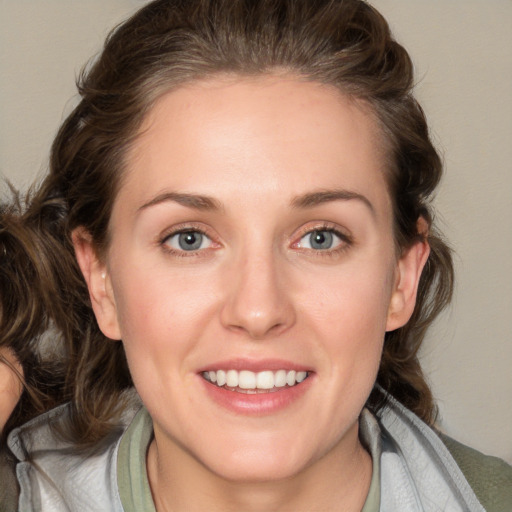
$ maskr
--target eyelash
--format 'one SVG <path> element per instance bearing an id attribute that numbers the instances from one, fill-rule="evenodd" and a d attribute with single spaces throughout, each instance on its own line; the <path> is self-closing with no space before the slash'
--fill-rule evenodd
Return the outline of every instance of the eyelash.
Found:
<path id="1" fill-rule="evenodd" d="M 320 257 L 333 257 L 338 256 L 350 248 L 354 243 L 352 237 L 348 234 L 341 231 L 328 222 L 313 226 L 309 226 L 301 231 L 298 237 L 298 241 L 291 244 L 291 247 L 314 255 Z M 177 226 L 166 232 L 161 235 L 158 240 L 158 245 L 167 253 L 173 256 L 180 257 L 196 257 L 202 255 L 209 248 L 188 251 L 173 249 L 168 243 L 169 239 L 176 235 L 188 233 L 198 233 L 208 238 L 212 245 L 220 246 L 220 244 L 216 243 L 213 238 L 204 227 L 192 224 L 185 224 L 187 225 Z M 332 249 L 317 250 L 310 248 L 305 248 L 299 246 L 301 240 L 306 236 L 315 232 L 328 232 L 333 234 L 341 240 L 340 246 Z"/>
<path id="2" fill-rule="evenodd" d="M 201 249 L 188 251 L 182 250 L 177 250 L 171 247 L 167 242 L 174 236 L 189 233 L 198 233 L 206 237 L 215 245 L 215 243 L 213 239 L 203 227 L 192 224 L 187 224 L 183 226 L 176 226 L 161 235 L 158 240 L 158 244 L 162 249 L 165 252 L 175 257 L 196 257 L 202 255 L 205 251 L 205 249 Z"/>
<path id="3" fill-rule="evenodd" d="M 354 243 L 352 236 L 340 230 L 340 229 L 329 223 L 323 223 L 312 227 L 310 225 L 302 231 L 298 237 L 298 241 L 293 243 L 292 246 L 299 250 L 312 254 L 316 257 L 326 257 L 330 258 L 339 256 L 350 248 Z M 315 232 L 328 232 L 333 234 L 339 238 L 341 242 L 339 246 L 332 249 L 317 250 L 309 248 L 304 248 L 299 246 L 300 241 L 306 236 Z"/>

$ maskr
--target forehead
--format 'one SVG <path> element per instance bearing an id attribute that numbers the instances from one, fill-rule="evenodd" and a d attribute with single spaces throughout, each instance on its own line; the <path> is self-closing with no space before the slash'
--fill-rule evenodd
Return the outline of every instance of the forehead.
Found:
<path id="1" fill-rule="evenodd" d="M 380 131 L 369 106 L 344 95 L 334 87 L 293 77 L 265 76 L 254 78 L 218 78 L 186 85 L 164 95 L 158 100 L 145 119 L 139 136 L 127 156 L 124 188 L 128 187 L 141 201 L 167 189 L 187 190 L 212 196 L 249 193 L 253 195 L 273 189 L 284 195 L 300 195 L 307 189 L 345 187 L 361 193 L 369 182 L 386 188 L 384 172 L 385 161 Z M 377 202 L 387 198 L 375 198 Z"/>

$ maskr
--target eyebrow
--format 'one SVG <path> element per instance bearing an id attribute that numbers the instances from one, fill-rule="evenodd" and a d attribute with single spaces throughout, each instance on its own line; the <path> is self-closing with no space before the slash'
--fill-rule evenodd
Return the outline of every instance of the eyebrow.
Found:
<path id="1" fill-rule="evenodd" d="M 315 207 L 325 203 L 342 200 L 342 201 L 355 200 L 361 201 L 370 211 L 375 216 L 375 210 L 371 202 L 363 195 L 355 192 L 342 189 L 334 189 L 332 190 L 321 190 L 308 193 L 293 198 L 291 202 L 291 207 L 299 209 L 306 209 Z M 167 202 L 174 202 L 189 208 L 205 211 L 219 211 L 223 209 L 221 203 L 217 200 L 209 196 L 195 194 L 171 192 L 166 192 L 158 195 L 138 208 L 138 212 L 159 204 Z"/>
<path id="2" fill-rule="evenodd" d="M 158 195 L 138 208 L 139 212 L 150 207 L 167 202 L 174 202 L 189 208 L 207 211 L 218 211 L 222 209 L 221 203 L 215 199 L 209 196 L 193 194 L 172 192 L 166 192 Z"/>
<path id="3" fill-rule="evenodd" d="M 356 200 L 361 202 L 369 209 L 373 216 L 375 216 L 376 212 L 374 207 L 368 198 L 361 194 L 351 191 L 343 189 L 336 189 L 330 190 L 322 190 L 316 191 L 295 197 L 291 203 L 292 207 L 302 209 L 312 208 L 322 204 L 340 200 L 345 201 L 352 200 Z"/>

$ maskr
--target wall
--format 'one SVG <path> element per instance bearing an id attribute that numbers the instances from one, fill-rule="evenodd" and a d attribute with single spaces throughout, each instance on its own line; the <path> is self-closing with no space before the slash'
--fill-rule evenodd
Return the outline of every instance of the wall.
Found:
<path id="1" fill-rule="evenodd" d="M 496 454 L 512 462 L 512 258 L 512 228 L 507 224 L 512 215 L 512 31 L 512 2 L 508 0 L 428 0 L 373 0 L 373 4 L 388 18 L 396 36 L 409 50 L 416 65 L 418 97 L 425 109 L 437 144 L 444 155 L 446 175 L 437 200 L 438 219 L 456 252 L 457 288 L 453 306 L 431 333 L 423 351 L 422 357 L 440 407 L 442 425 L 451 435 L 486 452 Z"/>
<path id="2" fill-rule="evenodd" d="M 508 0 L 373 0 L 374 4 L 388 19 L 397 37 L 410 51 L 417 68 L 417 94 L 430 120 L 434 137 L 445 158 L 447 174 L 437 200 L 438 220 L 455 248 L 458 279 L 456 296 L 452 308 L 436 325 L 424 347 L 422 358 L 440 406 L 442 427 L 451 435 L 485 452 L 498 455 L 512 463 L 512 244 L 512 33 L 512 2 Z M 59 124 L 75 102 L 74 77 L 89 57 L 99 49 L 108 29 L 144 2 L 133 0 L 92 0 L 72 1 L 0 0 L 0 172 L 22 189 L 44 173 L 49 146 Z"/>

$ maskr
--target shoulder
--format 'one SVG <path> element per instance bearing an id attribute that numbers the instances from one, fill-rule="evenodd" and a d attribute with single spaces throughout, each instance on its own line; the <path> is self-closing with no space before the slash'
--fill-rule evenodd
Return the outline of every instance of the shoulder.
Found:
<path id="1" fill-rule="evenodd" d="M 486 456 L 449 438 L 442 436 L 392 397 L 388 395 L 386 405 L 377 413 L 382 431 L 383 447 L 391 446 L 404 462 L 404 467 L 417 489 L 418 495 L 427 497 L 429 503 L 433 501 L 437 504 L 439 510 L 447 510 L 445 496 L 449 496 L 459 507 L 452 510 L 499 512 L 512 512 L 512 468 L 501 459 Z"/>
<path id="2" fill-rule="evenodd" d="M 15 472 L 15 459 L 5 446 L 0 451 L 0 510 L 5 512 L 16 511 L 17 507 L 19 490 L 16 479 Z"/>
<path id="3" fill-rule="evenodd" d="M 512 467 L 498 457 L 488 456 L 457 441 L 443 434 L 438 435 L 451 454 L 478 498 L 488 512 L 510 512 L 512 508 Z"/>
<path id="4" fill-rule="evenodd" d="M 129 410 L 123 415 L 122 423 L 91 450 L 77 450 L 74 445 L 64 440 L 59 436 L 55 427 L 66 423 L 70 412 L 68 406 L 64 405 L 40 416 L 11 432 L 8 440 L 10 448 L 18 460 L 16 470 L 20 489 L 19 510 L 35 510 L 56 512 L 72 510 L 95 511 L 111 511 L 122 510 L 117 493 L 117 450 L 124 431 L 137 409 Z"/>

